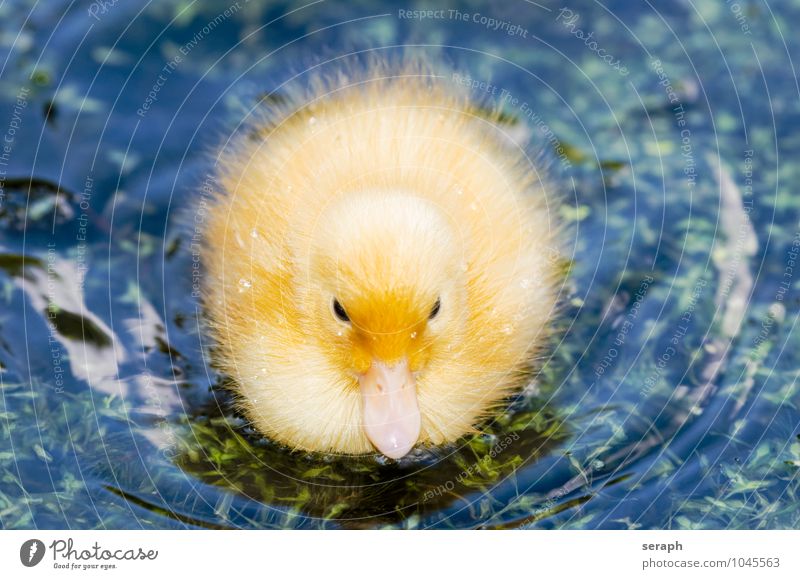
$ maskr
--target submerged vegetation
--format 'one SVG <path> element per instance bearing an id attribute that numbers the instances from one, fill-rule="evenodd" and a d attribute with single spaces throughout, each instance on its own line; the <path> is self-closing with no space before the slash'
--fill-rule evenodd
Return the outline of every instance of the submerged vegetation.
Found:
<path id="1" fill-rule="evenodd" d="M 119 4 L 95 19 L 59 3 L 27 10 L 5 8 L 2 40 L 10 55 L 0 83 L 4 96 L 0 133 L 13 123 L 10 150 L 3 153 L 0 214 L 0 528 L 466 528 L 797 528 L 800 524 L 800 277 L 800 196 L 796 195 L 800 95 L 789 65 L 797 46 L 783 40 L 800 14 L 800 3 L 786 0 L 765 11 L 755 4 L 735 15 L 721 2 L 674 3 L 661 11 L 617 1 L 572 3 L 570 29 L 557 20 L 557 6 L 496 8 L 497 21 L 516 22 L 535 35 L 510 37 L 467 22 L 406 20 L 364 4 L 249 4 L 221 19 L 228 2 L 160 3 L 138 15 Z M 531 138 L 563 187 L 563 218 L 573 225 L 574 239 L 562 314 L 552 347 L 537 363 L 531 386 L 472 435 L 451 446 L 421 449 L 401 462 L 294 452 L 258 436 L 236 411 L 223 377 L 213 367 L 193 286 L 201 273 L 191 220 L 203 217 L 191 206 L 204 179 L 210 136 L 234 128 L 251 109 L 281 101 L 281 86 L 308 54 L 322 54 L 324 46 L 387 46 L 418 39 L 458 48 L 428 50 L 520 100 L 485 95 L 515 139 Z M 136 115 L 166 63 L 175 63 L 142 118 Z M 625 66 L 625 78 L 597 57 L 601 48 Z M 487 6 L 462 1 L 460 11 L 489 13 Z M 571 32 L 580 29 L 598 42 L 593 49 Z M 537 125 L 519 107 L 523 101 L 536 110 Z M 298 7 L 264 31 L 256 28 Z M 196 37 L 215 18 L 214 32 Z"/>

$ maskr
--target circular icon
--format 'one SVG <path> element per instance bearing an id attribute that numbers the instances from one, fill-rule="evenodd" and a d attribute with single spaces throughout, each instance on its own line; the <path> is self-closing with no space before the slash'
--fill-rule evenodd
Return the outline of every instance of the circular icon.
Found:
<path id="1" fill-rule="evenodd" d="M 33 567 L 40 563 L 44 556 L 45 552 L 45 546 L 43 542 L 37 539 L 32 539 L 24 542 L 20 549 L 20 559 L 23 565 L 27 567 Z"/>

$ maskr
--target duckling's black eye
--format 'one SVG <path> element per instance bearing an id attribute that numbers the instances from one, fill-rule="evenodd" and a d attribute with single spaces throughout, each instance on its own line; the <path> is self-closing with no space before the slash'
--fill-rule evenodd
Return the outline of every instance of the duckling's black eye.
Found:
<path id="1" fill-rule="evenodd" d="M 441 299 L 439 298 L 438 297 L 429 315 L 429 319 L 431 320 L 435 318 L 438 314 L 441 308 Z"/>
<path id="2" fill-rule="evenodd" d="M 350 320 L 349 316 L 344 308 L 338 300 L 339 299 L 333 298 L 333 310 L 335 315 L 337 319 L 343 322 L 349 322 Z"/>

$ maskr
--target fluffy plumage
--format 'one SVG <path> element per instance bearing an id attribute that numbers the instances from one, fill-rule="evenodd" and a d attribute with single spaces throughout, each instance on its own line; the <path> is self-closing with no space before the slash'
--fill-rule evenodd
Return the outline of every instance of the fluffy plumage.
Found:
<path id="1" fill-rule="evenodd" d="M 307 94 L 294 93 L 287 103 L 256 123 L 255 130 L 225 146 L 218 157 L 218 192 L 205 229 L 206 305 L 223 369 L 234 378 L 241 406 L 255 426 L 267 435 L 295 448 L 360 454 L 374 449 L 364 430 L 359 378 L 377 361 L 391 365 L 405 359 L 415 380 L 421 424 L 418 441 L 436 444 L 454 440 L 466 433 L 521 382 L 524 371 L 547 335 L 559 285 L 558 226 L 548 205 L 554 202 L 551 188 L 528 158 L 504 136 L 495 116 L 478 115 L 476 105 L 423 67 L 373 67 L 369 73 L 316 80 Z M 334 298 L 345 308 L 349 323 L 339 318 L 332 305 Z"/>

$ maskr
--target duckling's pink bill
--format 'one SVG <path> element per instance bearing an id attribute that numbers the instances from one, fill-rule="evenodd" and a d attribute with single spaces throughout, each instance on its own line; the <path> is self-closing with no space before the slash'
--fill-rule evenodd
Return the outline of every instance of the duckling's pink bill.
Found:
<path id="1" fill-rule="evenodd" d="M 391 366 L 374 360 L 369 370 L 358 377 L 363 403 L 363 428 L 368 438 L 379 451 L 390 458 L 397 459 L 407 454 L 413 447 L 419 438 L 421 421 L 417 398 L 415 380 L 409 368 L 406 360 Z"/>

